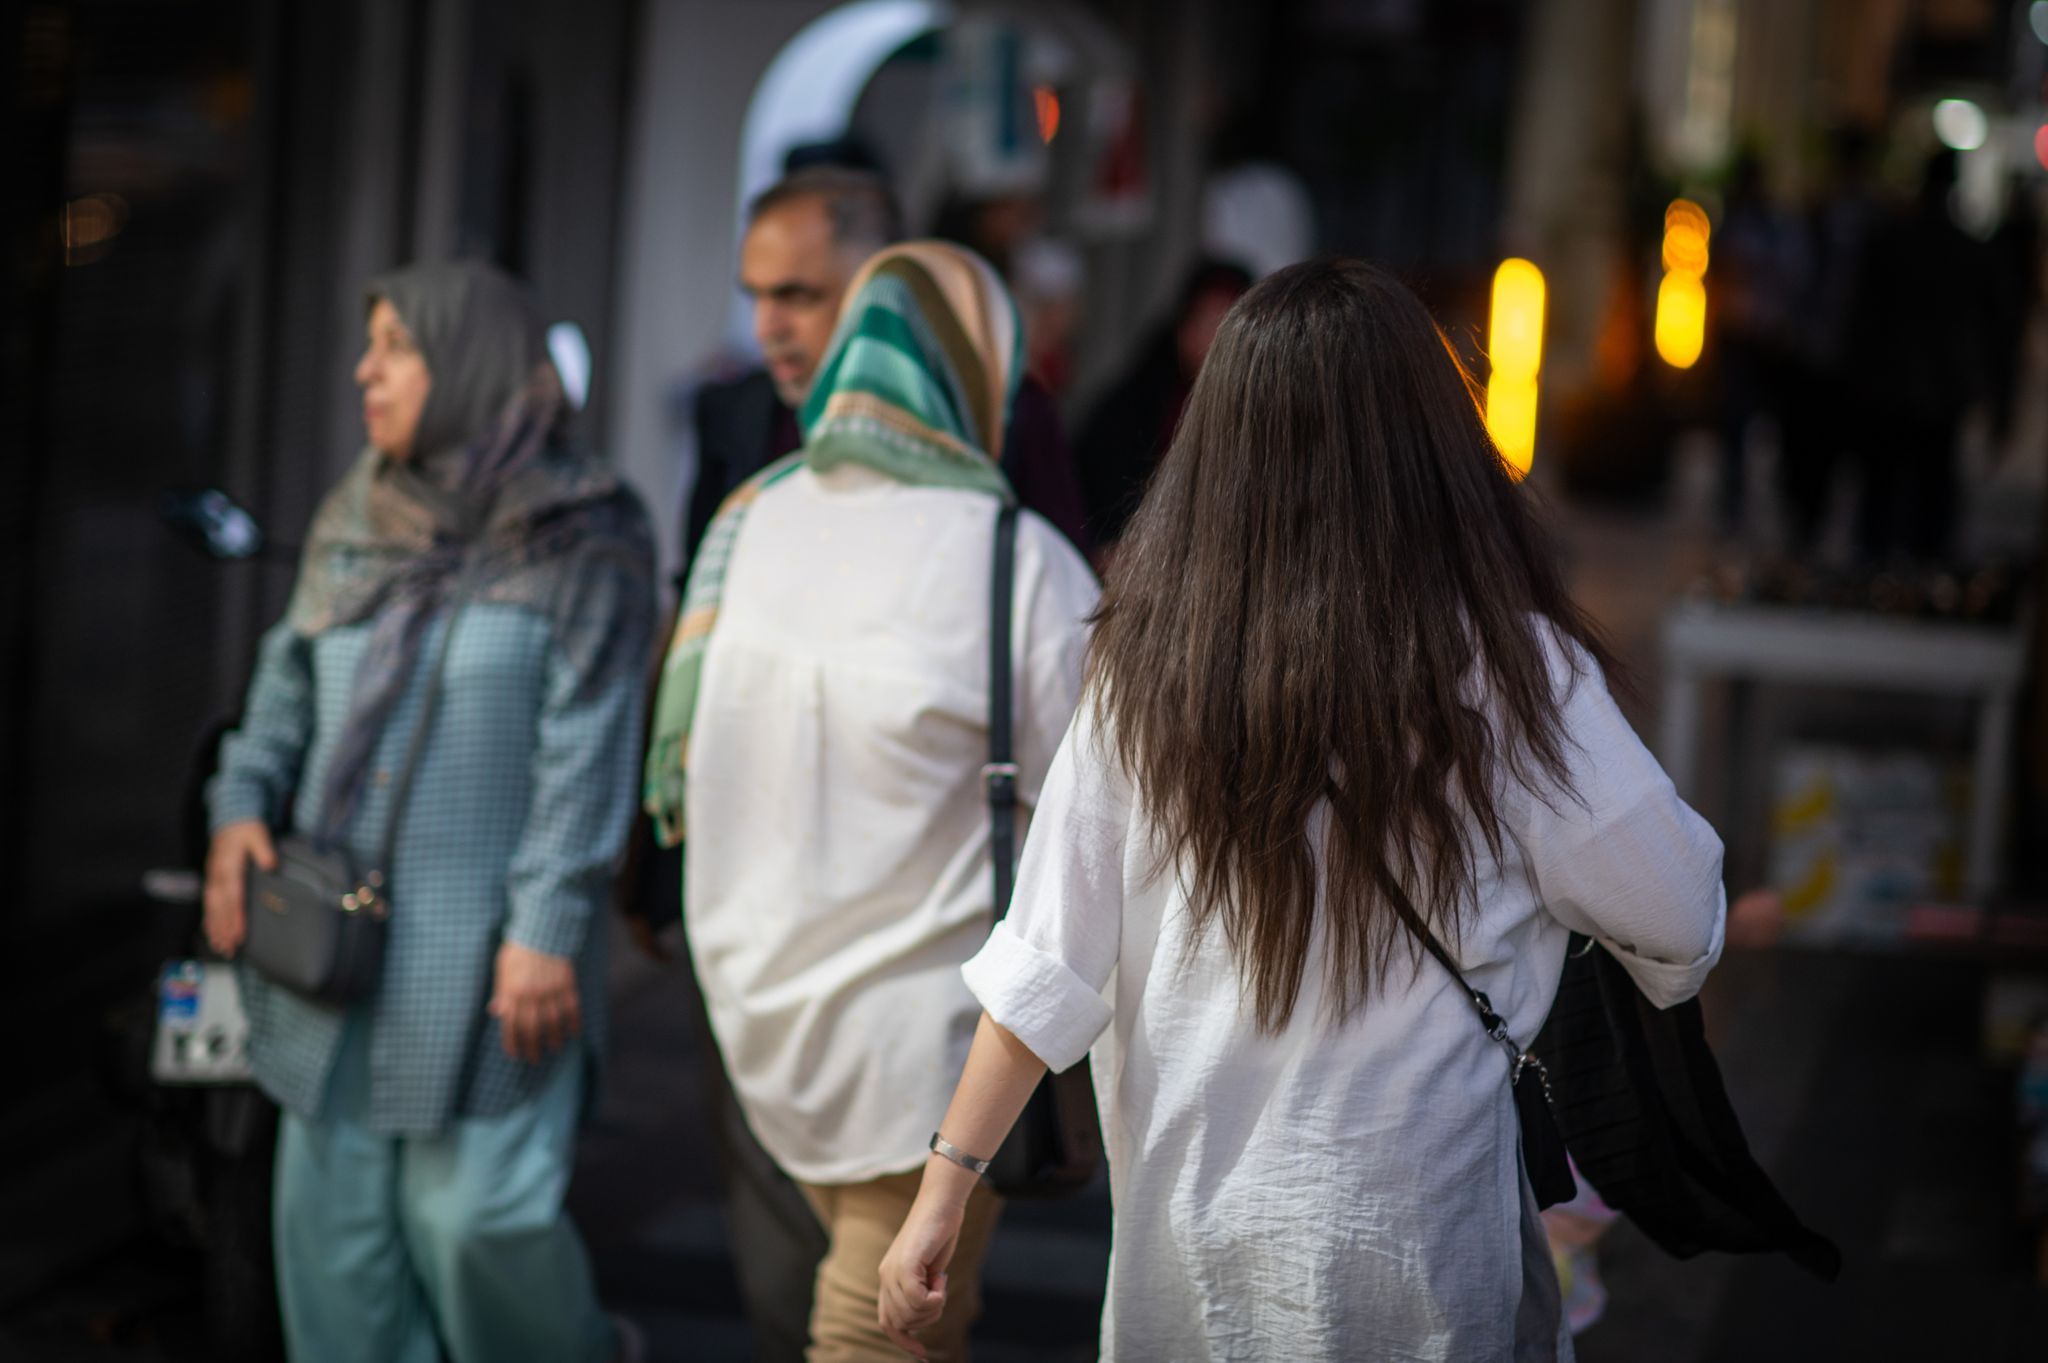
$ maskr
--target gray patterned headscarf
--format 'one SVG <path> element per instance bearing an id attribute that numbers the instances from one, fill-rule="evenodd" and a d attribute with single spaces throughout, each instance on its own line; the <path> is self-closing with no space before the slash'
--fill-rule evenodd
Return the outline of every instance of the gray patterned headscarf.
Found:
<path id="1" fill-rule="evenodd" d="M 422 641 L 467 566 L 470 600 L 527 605 L 545 614 L 583 686 L 590 689 L 645 665 L 653 623 L 653 548 L 647 517 L 638 499 L 596 458 L 570 447 L 562 437 L 563 398 L 537 312 L 526 290 L 487 264 L 464 262 L 413 265 L 372 281 L 367 302 L 389 301 L 420 347 L 432 380 L 410 458 L 398 461 L 370 448 L 323 501 L 314 518 L 287 618 L 304 637 L 367 620 L 373 623 L 324 790 L 316 836 L 330 842 L 344 836 L 357 808 L 368 767 L 391 713 L 418 668 Z"/>

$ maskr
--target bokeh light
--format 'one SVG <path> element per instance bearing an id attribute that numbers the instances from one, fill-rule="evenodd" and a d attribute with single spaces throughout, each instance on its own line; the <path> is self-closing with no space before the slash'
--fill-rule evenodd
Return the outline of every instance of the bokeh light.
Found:
<path id="1" fill-rule="evenodd" d="M 99 193 L 77 199 L 66 205 L 61 224 L 66 265 L 83 265 L 97 260 L 103 256 L 127 223 L 130 212 L 127 202 L 116 194 Z"/>
<path id="2" fill-rule="evenodd" d="M 1533 456 L 1538 388 L 1536 380 L 1496 376 L 1488 382 L 1486 397 L 1486 419 L 1488 427 L 1504 460 L 1517 479 L 1527 474 L 1533 464 Z"/>
<path id="3" fill-rule="evenodd" d="M 1700 275 L 1674 269 L 1665 275 L 1658 292 L 1654 329 L 1654 340 L 1659 356 L 1667 363 L 1678 369 L 1690 368 L 1699 359 L 1704 347 L 1706 309 L 1706 294 Z"/>
<path id="4" fill-rule="evenodd" d="M 1487 387 L 1486 419 L 1490 431 L 1506 462 L 1519 478 L 1533 465 L 1538 393 L 1537 379 L 1541 362 L 1546 287 L 1542 273 L 1531 261 L 1511 257 L 1500 265 L 1494 279 L 1488 341 L 1491 370 Z"/>
<path id="5" fill-rule="evenodd" d="M 1666 213 L 1662 256 L 1664 268 L 1703 275 L 1708 266 L 1710 226 L 1706 213 L 1698 204 L 1685 198 L 1672 202 Z"/>
<path id="6" fill-rule="evenodd" d="M 1967 99 L 1951 98 L 1938 101 L 1933 107 L 1931 118 L 1937 138 L 1946 146 L 1959 151 L 1973 151 L 1983 146 L 1989 131 L 1987 117 L 1978 105 Z"/>
<path id="7" fill-rule="evenodd" d="M 1041 84 L 1033 88 L 1034 107 L 1038 130 L 1043 142 L 1051 144 L 1060 126 L 1061 108 L 1057 93 L 1051 86 Z"/>

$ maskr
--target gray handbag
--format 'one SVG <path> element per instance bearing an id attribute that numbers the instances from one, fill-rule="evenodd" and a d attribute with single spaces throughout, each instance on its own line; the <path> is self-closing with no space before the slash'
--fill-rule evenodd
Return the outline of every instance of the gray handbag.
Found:
<path id="1" fill-rule="evenodd" d="M 244 959 L 266 978 L 308 998 L 330 1004 L 349 1003 L 373 993 L 380 975 L 391 910 L 387 874 L 413 781 L 439 699 L 443 676 L 463 601 L 464 583 L 451 598 L 450 610 L 388 814 L 375 862 L 359 869 L 348 850 L 296 832 L 276 840 L 277 867 L 267 872 L 251 862 L 246 876 Z"/>

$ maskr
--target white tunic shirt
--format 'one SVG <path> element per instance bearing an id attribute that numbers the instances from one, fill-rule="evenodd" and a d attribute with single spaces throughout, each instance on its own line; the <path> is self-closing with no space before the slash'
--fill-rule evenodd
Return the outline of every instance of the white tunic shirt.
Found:
<path id="1" fill-rule="evenodd" d="M 1116 1211 L 1102 1358 L 1182 1360 L 1498 1360 L 1513 1356 L 1522 1280 L 1518 1130 L 1503 1050 L 1483 1034 L 1469 1000 L 1433 960 L 1413 975 L 1397 960 L 1386 987 L 1340 1028 L 1322 1018 L 1321 961 L 1312 959 L 1292 1021 L 1279 1035 L 1260 1034 L 1240 1006 L 1239 974 L 1220 932 L 1209 932 L 1188 958 L 1189 912 L 1175 875 L 1154 876 L 1155 838 L 1123 769 L 1102 753 L 1089 702 L 1064 742 L 1045 784 L 1010 915 L 963 974 L 991 1015 L 1056 1070 L 1092 1053 Z M 1478 843 L 1478 912 L 1462 943 L 1461 964 L 1525 1044 L 1541 1029 L 1558 984 L 1569 928 L 1600 938 L 1659 1007 L 1694 994 L 1722 947 L 1721 844 L 1636 739 L 1593 669 L 1576 684 L 1553 652 L 1579 803 L 1509 792 L 1504 809 L 1511 835 L 1497 864 Z"/>
<path id="2" fill-rule="evenodd" d="M 916 1169 L 958 1081 L 979 1012 L 958 971 L 989 934 L 993 892 L 982 768 L 987 759 L 989 617 L 995 501 L 983 493 L 909 487 L 852 465 L 820 475 L 802 469 L 761 493 L 741 526 L 708 650 L 692 733 L 687 792 L 686 928 L 711 1020 L 738 1098 L 760 1142 L 793 1178 L 826 1185 Z M 1020 514 L 1015 559 L 1012 692 L 1021 817 L 1028 812 L 1075 706 L 1095 580 L 1079 554 L 1041 518 Z"/>

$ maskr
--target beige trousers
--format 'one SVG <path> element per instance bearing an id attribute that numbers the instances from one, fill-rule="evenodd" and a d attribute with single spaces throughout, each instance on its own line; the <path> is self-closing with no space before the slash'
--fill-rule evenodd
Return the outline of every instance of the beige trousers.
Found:
<path id="1" fill-rule="evenodd" d="M 907 1217 L 921 1181 L 921 1170 L 848 1185 L 798 1184 L 826 1231 L 830 1243 L 817 1275 L 806 1363 L 901 1363 L 906 1354 L 884 1334 L 878 1320 L 879 1264 Z M 980 1312 L 979 1276 L 982 1260 L 1002 1207 L 1002 1201 L 983 1183 L 975 1188 L 966 1207 L 958 1245 L 948 1271 L 948 1295 L 941 1322 L 922 1336 L 932 1363 L 963 1363 L 968 1357 L 968 1331 Z"/>

